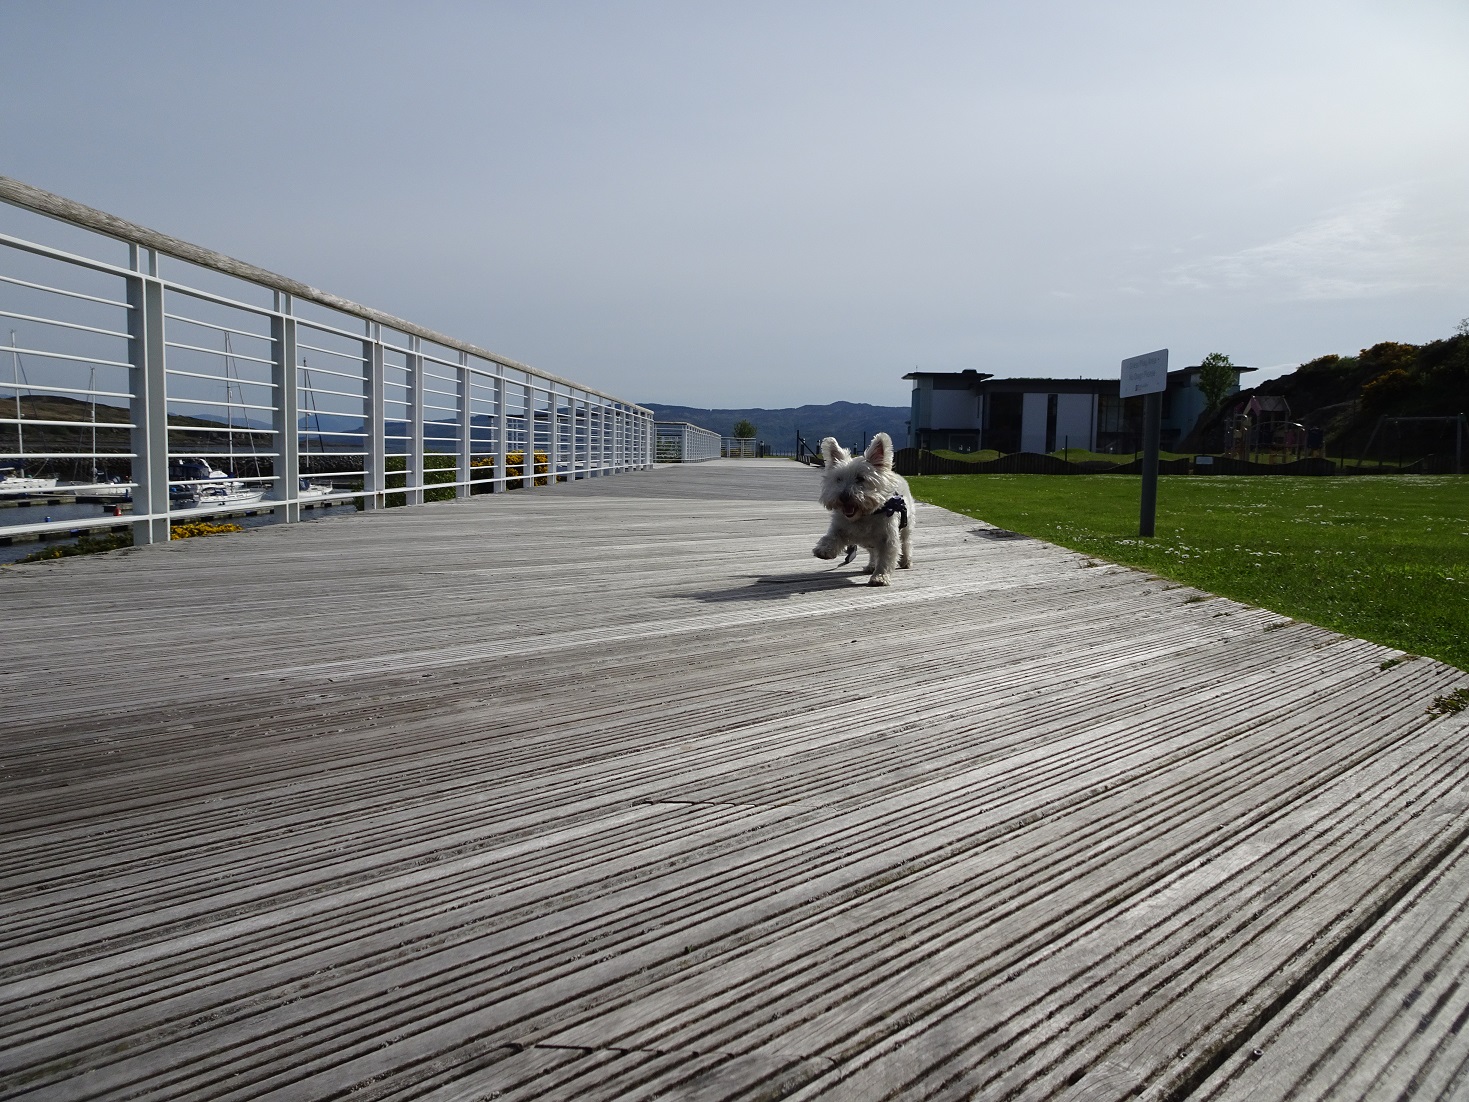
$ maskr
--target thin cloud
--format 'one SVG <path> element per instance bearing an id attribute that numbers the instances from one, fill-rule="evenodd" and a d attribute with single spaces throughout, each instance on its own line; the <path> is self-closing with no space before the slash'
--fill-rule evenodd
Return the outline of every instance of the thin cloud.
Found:
<path id="1" fill-rule="evenodd" d="M 1463 270 L 1464 241 L 1424 232 L 1414 232 L 1410 224 L 1413 211 L 1400 195 L 1367 196 L 1332 212 L 1279 239 L 1230 254 L 1205 257 L 1176 266 L 1164 275 L 1165 285 L 1181 289 L 1212 291 L 1258 290 L 1294 300 L 1312 301 L 1375 298 L 1446 285 L 1450 272 Z"/>

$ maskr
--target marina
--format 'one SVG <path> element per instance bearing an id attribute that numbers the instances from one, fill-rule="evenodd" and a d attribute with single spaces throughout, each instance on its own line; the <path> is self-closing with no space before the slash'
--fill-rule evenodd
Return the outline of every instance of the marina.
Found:
<path id="1" fill-rule="evenodd" d="M 1469 716 L 1433 710 L 1463 673 L 919 505 L 914 565 L 883 590 L 810 554 L 825 524 L 814 470 L 781 460 L 713 460 L 574 482 L 0 570 L 0 730 L 6 788 L 0 858 L 0 1094 L 10 1098 L 841 1099 L 1325 1099 L 1459 1096 L 1469 1068 Z"/>

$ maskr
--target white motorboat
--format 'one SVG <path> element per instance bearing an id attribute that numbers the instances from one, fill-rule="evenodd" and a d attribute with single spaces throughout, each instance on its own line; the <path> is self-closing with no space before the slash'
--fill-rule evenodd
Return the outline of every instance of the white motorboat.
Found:
<path id="1" fill-rule="evenodd" d="M 262 501 L 266 494 L 265 488 L 246 484 L 235 480 L 224 482 L 207 482 L 194 484 L 192 496 L 198 507 L 212 507 L 225 508 L 256 504 Z"/>
<path id="2" fill-rule="evenodd" d="M 27 476 L 22 468 L 0 468 L 0 497 L 42 493 L 54 490 L 57 484 L 57 478 L 46 478 Z"/>
<path id="3" fill-rule="evenodd" d="M 259 503 L 265 496 L 267 488 L 232 478 L 227 472 L 211 467 L 203 458 L 191 457 L 172 460 L 169 466 L 170 484 L 170 500 L 177 507 L 185 508 L 204 507 L 229 508 Z"/>
<path id="4" fill-rule="evenodd" d="M 317 482 L 305 477 L 301 477 L 298 482 L 297 500 L 308 500 L 322 498 L 335 492 L 335 486 L 329 482 Z"/>

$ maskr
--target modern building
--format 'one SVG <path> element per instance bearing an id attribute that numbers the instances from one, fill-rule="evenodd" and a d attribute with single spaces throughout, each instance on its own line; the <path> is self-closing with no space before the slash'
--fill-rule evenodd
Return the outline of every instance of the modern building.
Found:
<path id="1" fill-rule="evenodd" d="M 1142 399 L 1121 399 L 1119 379 L 998 378 L 973 369 L 960 372 L 912 372 L 903 377 L 913 381 L 908 437 L 908 447 L 965 452 L 981 450 L 1047 452 L 1068 449 L 1115 453 L 1135 450 L 1140 443 Z M 1199 365 L 1170 372 L 1163 398 L 1161 445 L 1168 450 L 1188 435 L 1208 406 L 1198 386 Z M 1239 366 L 1231 393 L 1238 392 L 1238 374 L 1255 369 Z"/>

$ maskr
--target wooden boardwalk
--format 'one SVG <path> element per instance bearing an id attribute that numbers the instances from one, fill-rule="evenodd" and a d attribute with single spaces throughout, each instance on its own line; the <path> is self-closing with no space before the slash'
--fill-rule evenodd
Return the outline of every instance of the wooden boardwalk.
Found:
<path id="1" fill-rule="evenodd" d="M 808 554 L 824 525 L 813 471 L 778 461 L 719 462 L 0 570 L 0 1096 L 53 1099 L 994 1099 L 1444 1099 L 1469 1095 L 1469 716 L 1430 717 L 1432 700 L 1469 680 L 1459 670 L 1339 636 L 920 506 L 915 565 L 886 590 Z"/>

